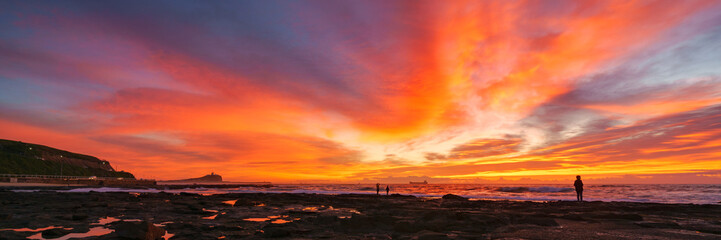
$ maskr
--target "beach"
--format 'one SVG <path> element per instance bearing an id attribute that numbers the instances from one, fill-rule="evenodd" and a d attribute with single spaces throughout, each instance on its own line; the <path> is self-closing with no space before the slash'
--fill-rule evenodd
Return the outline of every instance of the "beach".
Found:
<path id="1" fill-rule="evenodd" d="M 405 195 L 341 194 L 235 193 L 204 195 L 192 193 L 78 192 L 38 191 L 19 191 L 1 190 L 0 195 L 0 239 L 36 239 L 73 236 L 91 239 L 155 238 L 164 239 L 252 239 L 267 238 L 324 239 L 721 239 L 721 204 L 672 204 L 627 202 L 509 201 L 470 200 L 456 195 L 447 195 L 440 198 L 428 198 Z"/>

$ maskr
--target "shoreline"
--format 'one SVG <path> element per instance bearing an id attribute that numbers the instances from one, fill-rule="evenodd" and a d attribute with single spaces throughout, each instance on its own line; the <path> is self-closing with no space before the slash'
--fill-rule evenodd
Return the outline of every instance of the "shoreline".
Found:
<path id="1" fill-rule="evenodd" d="M 257 193 L 278 194 L 304 194 L 337 195 L 355 194 L 362 195 L 376 195 L 374 191 L 335 191 L 306 189 L 280 190 L 274 190 L 273 187 L 281 187 L 284 185 L 269 185 L 223 184 L 219 185 L 213 184 L 187 184 L 140 186 L 136 185 L 124 186 L 105 186 L 78 184 L 54 184 L 32 183 L 14 183 L 0 182 L 0 191 L 30 192 L 47 191 L 69 192 L 74 193 L 101 192 L 142 193 L 182 193 L 208 195 Z M 514 196 L 492 195 L 485 196 L 472 194 L 473 195 L 458 194 L 451 192 L 454 194 L 472 200 L 490 201 L 547 202 L 576 202 L 575 195 L 568 194 L 568 196 L 560 198 L 552 198 L 541 196 Z M 609 198 L 585 197 L 586 202 L 617 202 L 640 203 L 683 204 L 694 204 L 701 205 L 706 204 L 717 205 L 721 205 L 721 201 L 708 201 L 704 202 L 694 201 L 658 201 L 638 200 L 623 198 Z M 422 198 L 435 199 L 440 198 L 444 195 L 436 193 L 412 193 L 402 192 L 393 194 Z"/>
<path id="2" fill-rule="evenodd" d="M 26 228 L 33 230 L 52 226 L 73 229 L 69 230 L 51 229 L 46 231 L 84 233 L 93 228 L 101 227 L 116 230 L 106 235 L 92 237 L 88 239 L 114 239 L 134 226 L 138 228 L 150 224 L 172 235 L 171 239 L 248 238 L 252 239 L 274 237 L 286 238 L 399 239 L 488 239 L 504 238 L 527 239 L 637 239 L 642 238 L 665 239 L 721 239 L 721 205 L 674 204 L 619 202 L 581 202 L 563 201 L 547 202 L 470 200 L 453 195 L 432 199 L 396 194 L 388 196 L 357 194 L 326 195 L 320 194 L 258 193 L 237 193 L 206 195 L 187 193 L 149 193 L 93 192 L 70 193 L 42 191 L 38 192 L 14 192 L 0 190 L 0 201 L 3 211 L 0 216 L 0 238 L 9 239 L 24 238 L 39 232 L 17 231 L 11 230 Z"/>
<path id="3" fill-rule="evenodd" d="M 116 187 L 141 187 L 156 186 L 156 180 L 136 179 L 124 178 L 102 177 L 69 176 L 49 177 L 30 175 L 27 176 L 23 175 L 18 176 L 4 176 L 0 177 L 0 186 L 47 186 L 47 184 L 54 185 L 71 186 Z"/>
<path id="4" fill-rule="evenodd" d="M 81 184 L 69 184 L 49 183 L 34 183 L 28 182 L 18 183 L 0 182 L 0 187 L 65 187 L 69 186 L 76 187 L 82 187 L 89 186 L 91 185 Z"/>

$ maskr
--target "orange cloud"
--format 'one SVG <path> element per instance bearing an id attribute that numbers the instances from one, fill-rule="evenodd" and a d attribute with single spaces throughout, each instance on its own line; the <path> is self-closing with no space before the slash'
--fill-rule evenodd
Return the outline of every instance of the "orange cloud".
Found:
<path id="1" fill-rule="evenodd" d="M 476 178 L 531 176 L 547 180 L 580 173 L 600 178 L 632 174 L 702 174 L 719 169 L 718 117 L 717 70 L 700 77 L 689 73 L 679 78 L 694 83 L 658 83 L 649 75 L 652 87 L 635 79 L 636 75 L 597 85 L 608 72 L 621 66 L 636 70 L 646 53 L 684 39 L 666 39 L 671 31 L 693 24 L 718 2 L 697 0 L 671 4 L 665 1 L 572 1 L 559 3 L 531 1 L 456 1 L 448 2 L 381 2 L 273 5 L 199 9 L 190 13 L 181 7 L 152 3 L 142 13 L 131 7 L 118 9 L 111 4 L 74 9 L 61 5 L 40 6 L 16 4 L 8 8 L 16 25 L 0 26 L 9 36 L 0 47 L 0 116 L 1 137 L 39 143 L 105 158 L 140 177 L 170 179 L 216 171 L 231 181 L 350 181 L 407 176 L 424 176 L 469 182 Z M 702 34 L 707 28 L 698 27 L 693 34 Z"/>

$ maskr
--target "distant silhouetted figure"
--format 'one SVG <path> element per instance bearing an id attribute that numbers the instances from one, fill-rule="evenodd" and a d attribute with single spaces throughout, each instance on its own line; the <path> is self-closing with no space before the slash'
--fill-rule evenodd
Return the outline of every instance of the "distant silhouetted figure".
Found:
<path id="1" fill-rule="evenodd" d="M 377 195 L 379 195 L 380 189 L 380 185 L 378 182 L 376 185 L 377 193 Z"/>
<path id="2" fill-rule="evenodd" d="M 576 175 L 576 181 L 575 179 L 574 185 L 577 195 L 577 201 L 583 201 L 582 193 L 583 191 L 583 183 L 579 174 L 577 177 Z"/>
<path id="3" fill-rule="evenodd" d="M 389 195 L 389 187 L 387 184 L 386 189 L 386 195 Z"/>

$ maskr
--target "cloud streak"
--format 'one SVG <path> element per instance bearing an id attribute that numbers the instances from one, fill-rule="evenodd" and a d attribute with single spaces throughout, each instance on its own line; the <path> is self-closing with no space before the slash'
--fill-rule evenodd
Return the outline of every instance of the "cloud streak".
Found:
<path id="1" fill-rule="evenodd" d="M 716 116 L 721 99 L 719 59 L 721 52 L 721 5 L 714 1 L 689 1 L 671 4 L 665 1 L 489 1 L 417 2 L 347 1 L 291 2 L 281 1 L 202 3 L 183 1 L 143 3 L 73 1 L 48 3 L 9 1 L 0 12 L 0 128 L 6 129 L 0 137 L 44 144 L 100 156 L 140 176 L 169 179 L 215 171 L 232 180 L 285 181 L 355 181 L 361 179 L 402 179 L 406 176 L 425 176 L 452 181 L 481 181 L 501 177 L 546 181 L 583 173 L 605 180 L 628 174 L 699 174 L 721 170 L 718 165 Z"/>

